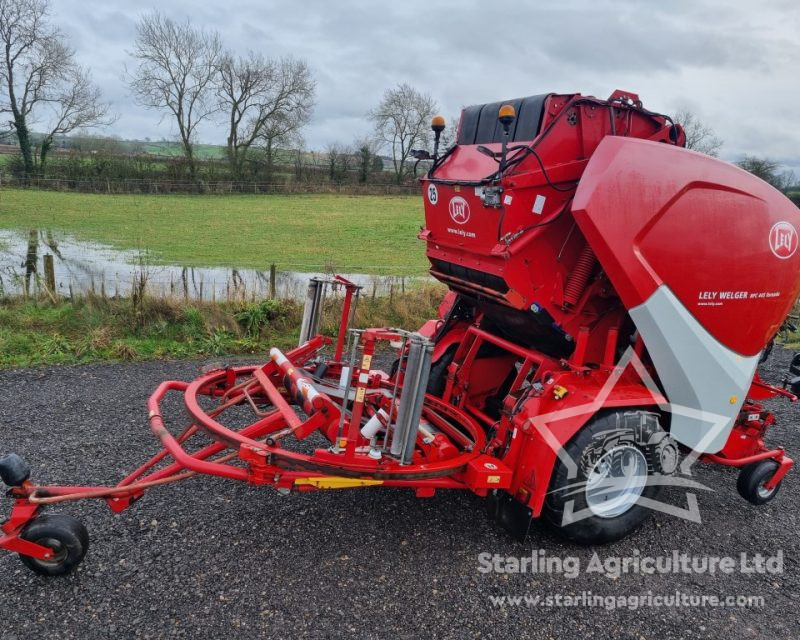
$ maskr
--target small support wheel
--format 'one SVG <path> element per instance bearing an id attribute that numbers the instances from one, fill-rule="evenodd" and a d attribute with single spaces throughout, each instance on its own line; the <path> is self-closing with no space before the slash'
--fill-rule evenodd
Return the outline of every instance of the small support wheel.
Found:
<path id="1" fill-rule="evenodd" d="M 21 538 L 40 545 L 52 548 L 54 552 L 53 557 L 46 560 L 20 554 L 21 561 L 30 569 L 36 573 L 46 576 L 57 576 L 64 575 L 74 570 L 83 559 L 88 549 L 89 543 L 89 536 L 86 527 L 78 520 L 69 516 L 61 514 L 53 514 L 36 517 L 21 533 Z"/>
<path id="2" fill-rule="evenodd" d="M 14 452 L 0 458 L 0 478 L 4 483 L 10 487 L 14 487 L 21 486 L 30 477 L 31 469 L 27 462 Z"/>
<path id="3" fill-rule="evenodd" d="M 749 464 L 741 468 L 737 481 L 737 490 L 744 499 L 756 505 L 761 505 L 773 500 L 780 487 L 781 482 L 771 489 L 767 489 L 765 485 L 779 469 L 779 463 L 772 459 L 768 459 Z"/>

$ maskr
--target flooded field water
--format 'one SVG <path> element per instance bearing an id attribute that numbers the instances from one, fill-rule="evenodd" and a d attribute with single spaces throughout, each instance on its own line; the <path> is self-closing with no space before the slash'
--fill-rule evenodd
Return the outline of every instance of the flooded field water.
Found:
<path id="1" fill-rule="evenodd" d="M 43 230 L 0 230 L 0 296 L 32 294 L 43 291 L 45 284 L 44 264 L 45 256 L 52 256 L 55 276 L 55 292 L 63 296 L 71 296 L 89 292 L 110 297 L 125 297 L 143 286 L 149 295 L 212 301 L 254 300 L 270 297 L 272 288 L 268 261 L 263 270 L 228 267 L 192 267 L 153 264 L 153 257 L 142 251 L 122 250 L 97 243 L 81 240 L 66 234 Z M 400 292 L 413 282 L 430 279 L 423 276 L 384 276 L 354 273 L 341 273 L 345 277 L 363 287 L 363 295 L 385 296 Z M 304 298 L 309 278 L 331 274 L 286 271 L 275 271 L 275 296 L 281 298 Z"/>

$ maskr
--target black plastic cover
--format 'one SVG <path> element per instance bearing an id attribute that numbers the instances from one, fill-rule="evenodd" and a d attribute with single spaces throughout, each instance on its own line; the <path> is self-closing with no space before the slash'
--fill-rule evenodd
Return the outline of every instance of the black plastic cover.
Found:
<path id="1" fill-rule="evenodd" d="M 460 131 L 458 141 L 459 145 L 489 144 L 502 142 L 503 129 L 498 119 L 498 109 L 505 104 L 510 104 L 514 106 L 517 116 L 509 131 L 509 142 L 532 141 L 538 134 L 541 123 L 545 100 L 551 93 L 522 98 L 466 107 L 462 112 Z"/>

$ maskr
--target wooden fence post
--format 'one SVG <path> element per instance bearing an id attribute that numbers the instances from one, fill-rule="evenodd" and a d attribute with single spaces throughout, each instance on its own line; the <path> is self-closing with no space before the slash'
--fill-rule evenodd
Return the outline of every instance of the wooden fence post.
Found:
<path id="1" fill-rule="evenodd" d="M 54 262 L 52 254 L 45 254 L 43 258 L 45 277 L 45 285 L 51 296 L 55 296 L 56 289 L 54 269 Z"/>
<path id="2" fill-rule="evenodd" d="M 274 263 L 270 265 L 269 287 L 269 291 L 270 299 L 276 299 L 276 266 Z"/>

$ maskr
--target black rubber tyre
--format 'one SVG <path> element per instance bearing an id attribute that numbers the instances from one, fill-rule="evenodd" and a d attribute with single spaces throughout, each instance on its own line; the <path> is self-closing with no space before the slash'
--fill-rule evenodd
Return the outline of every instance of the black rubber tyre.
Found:
<path id="1" fill-rule="evenodd" d="M 0 477 L 5 484 L 11 487 L 20 486 L 29 478 L 31 471 L 30 467 L 26 461 L 18 455 L 14 453 L 10 453 L 0 458 Z"/>
<path id="2" fill-rule="evenodd" d="M 542 515 L 547 523 L 561 536 L 575 543 L 583 545 L 598 545 L 616 541 L 635 531 L 653 512 L 649 509 L 636 502 L 623 513 L 614 517 L 595 515 L 584 516 L 574 521 L 566 522 L 564 518 L 566 505 L 573 500 L 572 513 L 576 514 L 590 508 L 586 498 L 585 487 L 594 465 L 600 464 L 600 456 L 591 454 L 600 446 L 606 453 L 621 446 L 636 447 L 648 459 L 649 455 L 647 444 L 639 444 L 643 439 L 645 443 L 662 430 L 656 414 L 643 411 L 617 411 L 597 416 L 578 432 L 564 448 L 567 454 L 578 466 L 577 477 L 569 478 L 569 469 L 560 459 L 556 461 Z M 655 500 L 661 494 L 662 486 L 658 484 L 646 484 L 637 500 L 643 497 Z M 637 420 L 641 421 L 638 435 L 630 425 Z M 649 464 L 648 475 L 654 475 L 652 468 Z"/>
<path id="3" fill-rule="evenodd" d="M 775 473 L 779 467 L 779 463 L 774 460 L 763 460 L 744 466 L 741 470 L 737 479 L 737 489 L 740 495 L 746 500 L 756 505 L 760 505 L 765 504 L 773 499 L 780 489 L 781 483 L 768 492 L 762 487 Z"/>
<path id="4" fill-rule="evenodd" d="M 447 380 L 447 369 L 452 362 L 456 349 L 455 345 L 447 349 L 440 359 L 432 365 L 426 389 L 427 393 L 437 397 L 441 397 L 445 389 Z"/>
<path id="5" fill-rule="evenodd" d="M 62 514 L 49 514 L 37 517 L 25 528 L 20 537 L 32 542 L 53 548 L 55 552 L 54 558 L 50 560 L 42 560 L 20 554 L 21 561 L 34 572 L 44 576 L 58 576 L 67 574 L 76 568 L 84 558 L 89 546 L 89 537 L 88 532 L 84 525 L 76 519 Z"/>

